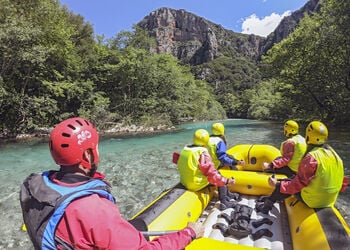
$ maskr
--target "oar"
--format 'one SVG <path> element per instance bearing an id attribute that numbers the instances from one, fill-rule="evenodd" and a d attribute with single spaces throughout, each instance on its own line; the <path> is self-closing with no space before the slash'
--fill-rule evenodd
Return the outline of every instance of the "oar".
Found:
<path id="1" fill-rule="evenodd" d="M 164 231 L 140 231 L 145 237 L 158 236 L 166 235 L 169 234 L 178 232 L 180 230 L 168 230 Z M 22 231 L 26 232 L 27 230 L 26 226 L 23 222 L 22 227 Z"/>
<path id="2" fill-rule="evenodd" d="M 145 237 L 158 236 L 160 236 L 169 234 L 178 232 L 180 230 L 168 230 L 164 231 L 140 231 Z"/>

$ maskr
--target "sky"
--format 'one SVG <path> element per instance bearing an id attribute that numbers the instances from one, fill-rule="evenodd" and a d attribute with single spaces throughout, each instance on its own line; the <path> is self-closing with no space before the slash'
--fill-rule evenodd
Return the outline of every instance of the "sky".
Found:
<path id="1" fill-rule="evenodd" d="M 153 11 L 163 7 L 167 7 L 175 9 L 183 9 L 196 15 L 204 18 L 229 30 L 240 33 L 260 35 L 265 37 L 275 29 L 284 16 L 288 16 L 294 11 L 298 10 L 306 4 L 307 0 L 59 0 L 62 5 L 66 5 L 71 12 L 82 15 L 85 21 L 89 22 L 93 27 L 95 35 L 103 35 L 107 38 L 115 37 L 120 31 L 133 31 L 132 26 L 139 22 Z"/>

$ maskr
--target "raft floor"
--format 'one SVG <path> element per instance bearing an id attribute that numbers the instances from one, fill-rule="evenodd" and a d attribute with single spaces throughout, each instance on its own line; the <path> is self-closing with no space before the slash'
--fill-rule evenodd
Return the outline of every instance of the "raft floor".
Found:
<path id="1" fill-rule="evenodd" d="M 252 234 L 264 228 L 268 229 L 273 233 L 272 237 L 263 236 L 259 239 L 254 240 L 251 234 L 241 239 L 235 238 L 232 234 L 225 237 L 219 229 L 213 229 L 213 225 L 217 223 L 222 223 L 228 226 L 228 223 L 226 219 L 218 216 L 222 213 L 227 213 L 229 216 L 234 209 L 232 208 L 228 208 L 222 211 L 218 210 L 220 203 L 216 194 L 214 197 L 197 221 L 198 223 L 202 223 L 205 227 L 204 237 L 237 244 L 242 245 L 255 247 L 276 250 L 292 250 L 293 248 L 289 229 L 288 216 L 283 202 L 279 203 L 275 203 L 271 211 L 266 215 L 262 213 L 256 213 L 255 208 L 256 201 L 259 197 L 257 196 L 241 195 L 242 200 L 237 203 L 247 205 L 253 209 L 250 219 L 250 227 L 252 230 Z M 264 224 L 256 228 L 253 227 L 252 222 L 263 219 L 264 218 L 268 218 L 273 222 L 272 225 Z"/>

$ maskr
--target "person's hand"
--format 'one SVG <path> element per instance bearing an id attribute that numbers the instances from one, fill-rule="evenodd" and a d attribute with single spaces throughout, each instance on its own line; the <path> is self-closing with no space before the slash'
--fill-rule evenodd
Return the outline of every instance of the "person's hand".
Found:
<path id="1" fill-rule="evenodd" d="M 243 160 L 239 160 L 237 164 L 237 165 L 244 166 L 245 165 L 245 161 Z"/>
<path id="2" fill-rule="evenodd" d="M 195 222 L 189 222 L 187 226 L 193 229 L 196 235 L 196 238 L 200 238 L 204 236 L 205 228 L 201 223 Z"/>
<path id="3" fill-rule="evenodd" d="M 263 163 L 263 169 L 265 170 L 270 169 L 270 163 L 264 162 Z"/>
<path id="4" fill-rule="evenodd" d="M 232 177 L 228 179 L 227 186 L 230 187 L 231 187 L 236 183 L 235 178 Z"/>
<path id="5" fill-rule="evenodd" d="M 277 183 L 277 180 L 274 175 L 273 175 L 269 177 L 268 182 L 271 187 L 275 187 Z"/>

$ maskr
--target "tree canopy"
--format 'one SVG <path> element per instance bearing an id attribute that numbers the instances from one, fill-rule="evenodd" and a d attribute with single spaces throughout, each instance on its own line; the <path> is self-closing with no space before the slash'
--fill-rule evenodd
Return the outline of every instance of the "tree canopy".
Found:
<path id="1" fill-rule="evenodd" d="M 278 111 L 277 107 L 282 104 L 290 110 L 285 116 L 289 115 L 303 119 L 320 119 L 330 121 L 336 123 L 348 123 L 350 120 L 349 116 L 350 94 L 350 66 L 349 62 L 350 58 L 350 25 L 350 1 L 345 1 L 328 0 L 326 1 L 321 1 L 322 7 L 320 13 L 316 14 L 311 17 L 305 16 L 300 25 L 290 36 L 274 46 L 263 59 L 263 64 L 262 68 L 268 78 L 274 78 L 276 82 L 274 90 L 281 98 L 281 103 L 268 108 Z M 265 85 L 259 85 L 257 91 L 261 92 Z M 280 114 L 273 112 L 277 116 L 281 117 Z"/>
<path id="2" fill-rule="evenodd" d="M 289 118 L 305 120 L 312 119 L 321 119 L 339 123 L 348 123 L 350 119 L 350 42 L 350 14 L 350 1 L 327 0 L 321 1 L 322 7 L 321 12 L 310 17 L 306 16 L 295 31 L 267 52 L 262 61 L 255 64 L 243 57 L 237 57 L 233 60 L 229 52 L 212 61 L 201 65 L 181 65 L 175 57 L 167 54 L 155 54 L 151 52 L 155 42 L 145 31 L 136 26 L 130 31 L 123 31 L 110 39 L 94 35 L 93 27 L 80 16 L 71 12 L 57 1 L 51 0 L 0 0 L 0 130 L 2 135 L 15 135 L 19 133 L 29 133 L 41 127 L 50 127 L 65 118 L 75 116 L 82 116 L 93 121 L 98 127 L 104 129 L 112 122 L 136 123 L 149 125 L 164 124 L 176 124 L 185 119 L 199 119 L 206 120 L 230 117 L 283 120 Z"/>
<path id="3" fill-rule="evenodd" d="M 154 41 L 142 30 L 136 27 L 133 32 L 122 32 L 115 38 L 104 41 L 104 37 L 94 37 L 92 26 L 81 17 L 70 12 L 67 8 L 60 6 L 58 1 L 48 0 L 32 0 L 24 1 L 0 0 L 0 61 L 1 65 L 0 78 L 0 127 L 2 134 L 13 135 L 25 132 L 30 132 L 41 127 L 49 127 L 68 117 L 75 116 L 83 116 L 91 120 L 100 128 L 104 128 L 108 122 L 118 122 L 177 124 L 182 118 L 205 119 L 220 119 L 226 117 L 225 111 L 217 101 L 211 88 L 205 82 L 195 79 L 188 66 L 180 65 L 176 59 L 169 55 L 151 54 L 148 49 Z"/>

